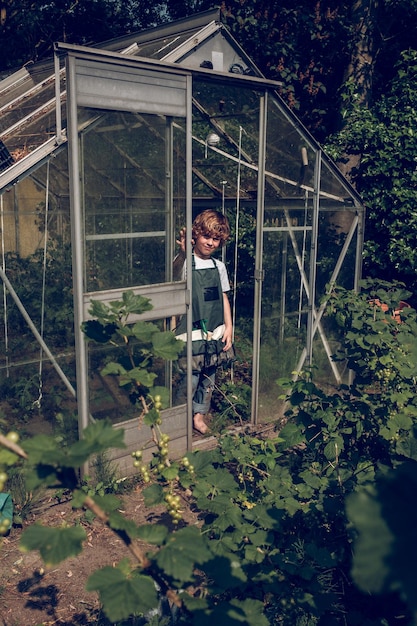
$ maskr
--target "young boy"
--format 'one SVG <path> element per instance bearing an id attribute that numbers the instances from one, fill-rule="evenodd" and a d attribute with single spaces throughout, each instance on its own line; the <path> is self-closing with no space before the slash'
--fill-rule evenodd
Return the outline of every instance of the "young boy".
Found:
<path id="1" fill-rule="evenodd" d="M 192 373 L 193 395 L 193 421 L 194 429 L 203 435 L 209 430 L 204 418 L 209 411 L 215 379 L 215 375 L 220 353 L 228 351 L 232 346 L 232 317 L 228 294 L 230 287 L 226 268 L 223 262 L 210 256 L 224 244 L 230 236 L 230 228 L 227 218 L 220 212 L 208 209 L 199 214 L 193 222 L 192 235 L 193 256 L 192 261 L 192 275 L 193 297 L 192 307 L 193 325 L 192 337 L 193 345 L 193 369 Z M 180 247 L 179 253 L 174 260 L 174 277 L 184 279 L 186 275 L 185 258 L 185 229 L 181 229 L 178 243 Z M 177 337 L 186 340 L 186 322 L 184 316 L 177 329 Z"/>

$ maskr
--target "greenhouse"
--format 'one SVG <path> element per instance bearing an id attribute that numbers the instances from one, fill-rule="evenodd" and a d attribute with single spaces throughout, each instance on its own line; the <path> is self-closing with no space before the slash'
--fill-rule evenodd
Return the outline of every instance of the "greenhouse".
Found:
<path id="1" fill-rule="evenodd" d="M 283 412 L 278 379 L 314 365 L 317 381 L 327 385 L 339 385 L 349 374 L 332 356 L 339 342 L 338 331 L 326 316 L 327 295 L 334 283 L 353 290 L 360 279 L 364 209 L 359 196 L 279 96 L 279 83 L 266 80 L 222 24 L 218 10 L 209 12 L 92 47 L 57 43 L 52 61 L 27 66 L 0 81 L 0 190 L 2 265 L 2 321 L 0 378 L 3 416 L 31 432 L 60 432 L 63 441 L 76 437 L 91 420 L 111 418 L 116 428 L 124 428 L 127 447 L 117 459 L 124 472 L 131 471 L 130 452 L 151 438 L 146 427 L 138 428 L 139 409 L 117 377 L 103 373 L 104 364 L 117 357 L 115 345 L 88 341 L 82 328 L 92 317 L 91 302 L 107 304 L 121 300 L 126 290 L 150 299 L 151 306 L 139 316 L 131 314 L 129 324 L 140 319 L 168 331 L 190 307 L 192 279 L 174 280 L 172 264 L 181 227 L 191 232 L 192 218 L 204 208 L 215 208 L 229 217 L 233 235 L 222 253 L 229 272 L 237 360 L 222 378 L 230 406 L 246 388 L 249 423 L 255 425 L 276 420 Z M 182 400 L 176 392 L 182 375 L 190 392 L 190 375 L 174 361 L 155 359 L 151 364 L 159 385 L 168 389 L 169 407 L 163 410 L 164 431 L 170 435 L 174 451 L 180 454 L 202 444 L 193 434 L 189 392 Z"/>

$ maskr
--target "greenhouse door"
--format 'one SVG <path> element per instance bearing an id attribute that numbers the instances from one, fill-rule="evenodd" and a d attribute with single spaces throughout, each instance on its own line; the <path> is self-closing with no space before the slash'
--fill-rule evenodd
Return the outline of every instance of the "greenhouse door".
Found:
<path id="1" fill-rule="evenodd" d="M 338 364 L 333 358 L 341 339 L 341 329 L 335 326 L 327 312 L 328 295 L 336 284 L 346 289 L 358 289 L 361 265 L 363 211 L 332 163 L 301 127 L 296 125 L 274 96 L 268 93 L 261 118 L 257 226 L 255 281 L 254 353 L 252 398 L 253 402 L 252 413 L 254 422 L 279 421 L 285 408 L 285 390 L 279 384 L 280 379 L 297 379 L 300 371 L 314 368 L 314 381 L 326 388 L 348 381 L 349 372 L 344 363 Z"/>
<path id="2" fill-rule="evenodd" d="M 151 299 L 153 309 L 139 318 L 153 323 L 163 330 L 171 328 L 172 320 L 185 313 L 188 290 L 185 281 L 174 282 L 171 264 L 175 253 L 175 235 L 185 224 L 191 231 L 191 214 L 186 167 L 189 150 L 188 75 L 184 72 L 167 71 L 137 59 L 98 55 L 67 48 L 69 154 L 77 363 L 77 393 L 81 430 L 93 419 L 110 418 L 125 429 L 128 447 L 136 448 L 138 444 L 138 407 L 132 404 L 115 379 L 100 373 L 106 361 L 114 359 L 111 346 L 87 346 L 80 325 L 90 317 L 91 299 L 105 303 L 121 299 L 122 293 L 128 289 Z M 171 364 L 161 360 L 152 364 L 159 384 L 171 389 L 170 428 L 179 437 L 188 439 L 192 433 L 184 406 L 176 410 L 172 382 L 175 377 Z M 128 322 L 136 322 L 135 315 Z M 149 439 L 149 430 L 143 436 Z"/>

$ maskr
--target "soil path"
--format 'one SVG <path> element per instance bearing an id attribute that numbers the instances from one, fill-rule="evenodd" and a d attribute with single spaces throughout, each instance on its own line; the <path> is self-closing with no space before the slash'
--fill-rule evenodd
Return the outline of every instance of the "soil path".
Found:
<path id="1" fill-rule="evenodd" d="M 83 519 L 83 511 L 73 510 L 69 502 L 60 504 L 47 503 L 38 514 L 27 522 L 24 527 L 35 521 L 50 526 L 58 526 L 65 522 L 69 524 L 81 523 L 88 535 L 82 552 L 78 557 L 69 559 L 54 567 L 46 568 L 37 552 L 23 553 L 18 549 L 22 529 L 13 528 L 9 536 L 4 538 L 0 551 L 0 626 L 87 626 L 91 624 L 106 624 L 104 617 L 100 615 L 100 609 L 97 594 L 85 591 L 86 582 L 91 573 L 104 566 L 117 563 L 123 558 L 132 556 L 121 540 L 116 537 L 113 532 L 96 520 L 90 523 Z M 128 495 L 121 496 L 124 514 L 138 524 L 160 521 L 169 523 L 164 507 L 150 509 L 145 507 L 140 487 Z M 188 508 L 184 515 L 184 521 L 189 524 L 198 524 L 197 518 Z"/>

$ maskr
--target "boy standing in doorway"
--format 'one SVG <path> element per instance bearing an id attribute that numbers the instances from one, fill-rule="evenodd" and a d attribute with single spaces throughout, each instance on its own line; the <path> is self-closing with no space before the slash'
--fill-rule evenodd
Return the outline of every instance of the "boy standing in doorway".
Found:
<path id="1" fill-rule="evenodd" d="M 193 223 L 192 232 L 192 290 L 193 294 L 192 309 L 193 329 L 192 333 L 193 355 L 192 387 L 193 391 L 193 425 L 195 430 L 202 434 L 206 433 L 208 429 L 205 418 L 209 411 L 217 367 L 224 353 L 232 348 L 232 317 L 228 294 L 230 286 L 226 268 L 223 262 L 212 257 L 213 253 L 225 244 L 230 235 L 230 228 L 227 218 L 220 212 L 209 209 L 197 215 Z M 174 261 L 174 277 L 185 279 L 186 273 L 185 253 L 186 247 L 186 231 L 182 228 L 178 242 L 180 249 Z M 177 337 L 186 340 L 186 322 L 184 316 L 177 329 Z"/>

